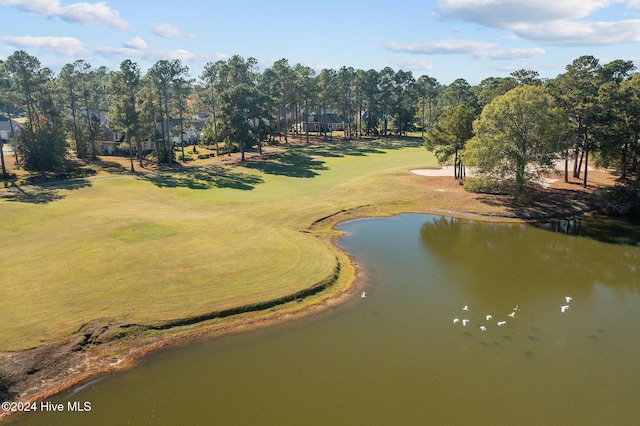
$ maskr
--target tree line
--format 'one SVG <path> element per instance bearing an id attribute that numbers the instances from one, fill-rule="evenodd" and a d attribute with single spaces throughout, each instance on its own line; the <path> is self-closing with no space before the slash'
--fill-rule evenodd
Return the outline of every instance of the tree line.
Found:
<path id="1" fill-rule="evenodd" d="M 537 72 L 529 70 L 516 71 L 506 78 L 487 78 L 474 88 L 460 86 L 458 103 L 445 108 L 437 122 L 426 131 L 425 146 L 434 151 L 440 162 L 454 161 L 456 179 L 464 176 L 464 165 L 473 167 L 489 186 L 509 182 L 517 199 L 525 196 L 530 183 L 539 177 L 539 171 L 552 169 L 559 160 L 564 161 L 564 180 L 569 181 L 569 175 L 583 180 L 583 186 L 587 186 L 589 163 L 616 170 L 622 181 L 637 180 L 639 170 L 640 148 L 640 77 L 632 61 L 616 60 L 603 65 L 594 56 L 581 56 L 565 67 L 565 72 L 552 79 L 541 79 Z"/>
<path id="2" fill-rule="evenodd" d="M 132 171 L 136 158 L 142 165 L 142 157 L 151 141 L 155 160 L 167 163 L 175 161 L 172 137 L 181 135 L 196 115 L 203 123 L 202 142 L 215 147 L 218 154 L 237 149 L 244 160 L 244 152 L 279 136 L 287 144 L 292 136 L 308 141 L 313 122 L 320 134 L 327 138 L 327 127 L 323 126 L 323 115 L 334 112 L 344 120 L 343 137 L 349 139 L 421 131 L 427 148 L 434 151 L 441 162 L 454 162 L 457 177 L 463 177 L 465 163 L 494 178 L 514 174 L 518 192 L 530 181 L 532 169 L 547 167 L 560 157 L 566 161 L 565 175 L 583 176 L 586 185 L 588 161 L 617 169 L 622 177 L 637 176 L 640 153 L 640 77 L 631 61 L 617 60 L 603 65 L 593 56 L 578 57 L 555 79 L 541 79 L 535 70 L 519 70 L 504 78 L 488 77 L 473 87 L 462 77 L 445 86 L 426 74 L 415 80 L 411 72 L 386 67 L 380 71 L 345 68 L 316 70 L 281 59 L 261 72 L 256 59 L 237 56 L 206 64 L 197 79 L 190 75 L 189 68 L 179 60 L 159 60 L 144 74 L 137 62 L 126 59 L 115 72 L 80 60 L 65 65 L 57 74 L 24 51 L 16 51 L 0 64 L 0 113 L 10 118 L 27 117 L 21 134 L 13 142 L 20 167 L 32 171 L 49 171 L 60 167 L 69 148 L 80 158 L 96 158 L 96 143 L 103 137 L 105 112 L 109 119 L 109 128 L 125 136 L 123 145 L 128 150 Z M 3 160 L 2 176 L 8 175 Z"/>
<path id="3" fill-rule="evenodd" d="M 328 129 L 323 122 L 323 115 L 334 113 L 344 119 L 344 138 L 385 135 L 393 130 L 403 135 L 415 126 L 417 105 L 430 99 L 429 114 L 430 124 L 435 120 L 438 82 L 430 78 L 414 79 L 411 72 L 389 69 L 367 71 L 344 67 L 338 70 L 324 69 L 318 73 L 309 67 L 298 64 L 291 66 L 286 59 L 278 60 L 269 68 L 259 72 L 256 59 L 237 56 L 206 64 L 200 76 L 192 79 L 188 67 L 179 60 L 159 60 L 144 75 L 138 63 L 125 59 L 116 71 L 94 66 L 83 60 L 67 64 L 57 74 L 24 51 L 16 51 L 0 64 L 0 113 L 11 119 L 26 117 L 24 129 L 14 142 L 20 166 L 29 171 L 50 171 L 60 166 L 68 147 L 80 158 L 97 158 L 96 144 L 102 137 L 105 115 L 109 117 L 109 128 L 124 135 L 133 171 L 135 155 L 141 163 L 145 141 L 154 143 L 154 156 L 160 162 L 175 162 L 171 140 L 173 135 L 182 135 L 185 130 L 172 128 L 171 123 L 177 122 L 184 126 L 197 114 L 205 118 L 202 141 L 215 147 L 219 154 L 221 143 L 227 153 L 236 148 L 243 156 L 246 150 L 279 136 L 286 144 L 292 136 L 309 138 L 310 121 L 317 124 L 317 131 L 327 137 Z"/>

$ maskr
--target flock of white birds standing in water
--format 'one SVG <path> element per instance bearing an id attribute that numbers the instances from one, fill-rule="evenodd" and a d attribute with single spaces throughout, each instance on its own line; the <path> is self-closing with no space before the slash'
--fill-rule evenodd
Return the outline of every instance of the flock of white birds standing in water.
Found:
<path id="1" fill-rule="evenodd" d="M 463 327 L 466 327 L 472 320 L 465 318 L 453 318 L 453 324 L 462 324 Z M 561 313 L 565 313 L 569 308 L 572 297 L 566 295 L 565 300 L 566 304 L 560 306 Z M 518 304 L 516 304 L 512 311 L 507 316 L 514 320 L 520 309 Z M 503 326 L 507 324 L 507 320 L 505 319 L 496 322 L 497 326 Z M 487 331 L 487 325 L 485 324 L 479 324 L 480 331 Z M 484 316 L 487 323 L 492 319 L 494 315 L 488 314 Z M 469 312 L 469 306 L 465 305 L 461 310 L 465 312 Z"/>

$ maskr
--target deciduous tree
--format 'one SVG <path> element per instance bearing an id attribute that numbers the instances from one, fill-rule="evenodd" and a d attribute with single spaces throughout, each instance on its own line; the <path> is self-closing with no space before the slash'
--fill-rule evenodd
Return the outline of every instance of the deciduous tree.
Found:
<path id="1" fill-rule="evenodd" d="M 516 199 L 521 200 L 525 194 L 526 185 L 538 178 L 537 171 L 552 168 L 558 152 L 562 151 L 568 122 L 567 115 L 555 103 L 553 99 L 543 88 L 535 86 L 523 86 L 514 89 L 502 96 L 498 97 L 485 107 L 474 125 L 475 136 L 468 144 L 462 156 L 467 166 L 474 167 L 480 173 L 501 179 L 514 178 L 514 191 Z"/>

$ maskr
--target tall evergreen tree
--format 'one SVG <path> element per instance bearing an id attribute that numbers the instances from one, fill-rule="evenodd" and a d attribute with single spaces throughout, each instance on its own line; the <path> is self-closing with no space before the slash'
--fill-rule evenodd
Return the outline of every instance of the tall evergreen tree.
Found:
<path id="1" fill-rule="evenodd" d="M 210 62 L 206 64 L 200 78 L 203 84 L 205 104 L 208 106 L 208 110 L 211 114 L 207 125 L 213 130 L 206 133 L 211 134 L 212 140 L 209 142 L 214 142 L 216 146 L 216 156 L 219 156 L 219 149 L 218 126 L 217 118 L 218 106 L 218 100 L 220 89 L 220 73 L 225 64 L 221 59 L 215 62 Z"/>
<path id="2" fill-rule="evenodd" d="M 257 62 L 254 58 L 244 59 L 236 54 L 227 61 L 220 71 L 221 90 L 220 95 L 220 110 L 221 136 L 227 141 L 229 152 L 233 141 L 237 143 L 241 153 L 241 160 L 245 161 L 245 152 L 256 140 L 252 128 L 261 124 L 263 109 L 260 104 L 261 98 L 257 88 L 257 76 L 255 70 Z"/>
<path id="3" fill-rule="evenodd" d="M 141 84 L 141 74 L 140 67 L 136 63 L 129 60 L 124 60 L 120 65 L 120 70 L 112 73 L 110 79 L 111 107 L 109 111 L 110 117 L 110 123 L 114 130 L 118 130 L 125 135 L 129 147 L 130 165 L 130 170 L 134 173 L 133 146 L 135 141 L 140 166 L 143 167 L 142 158 L 142 149 L 140 141 L 140 118 L 138 109 L 137 94 Z"/>
<path id="4" fill-rule="evenodd" d="M 589 153 L 592 139 L 591 130 L 596 121 L 599 106 L 597 100 L 600 80 L 599 75 L 601 68 L 599 60 L 592 56 L 581 56 L 566 67 L 566 72 L 557 77 L 548 84 L 552 92 L 575 126 L 575 144 L 573 149 L 574 159 L 574 165 L 573 176 L 579 179 L 583 162 L 584 164 L 584 173 L 583 186 L 587 187 Z M 565 181 L 568 181 L 568 166 L 569 154 L 568 149 L 565 155 Z"/>
<path id="5" fill-rule="evenodd" d="M 26 125 L 17 141 L 16 154 L 18 159 L 25 170 L 36 172 L 43 172 L 55 170 L 61 167 L 66 154 L 66 142 L 59 114 L 54 101 L 53 74 L 48 68 L 41 68 L 39 60 L 23 51 L 17 51 L 6 59 L 2 65 L 4 74 L 15 97 L 16 106 L 26 111 L 27 115 Z"/>
<path id="6" fill-rule="evenodd" d="M 416 82 L 417 95 L 419 99 L 419 106 L 421 119 L 420 119 L 422 130 L 422 136 L 424 139 L 426 128 L 432 126 L 435 121 L 436 114 L 435 113 L 436 101 L 440 85 L 435 78 L 427 75 L 421 75 Z"/>
<path id="7" fill-rule="evenodd" d="M 440 164 L 444 164 L 450 161 L 453 156 L 454 170 L 454 177 L 462 179 L 465 175 L 463 162 L 460 155 L 464 149 L 466 144 L 474 136 L 473 123 L 476 117 L 476 113 L 474 109 L 463 102 L 455 106 L 452 106 L 444 112 L 441 120 L 426 131 L 424 140 L 425 146 L 429 151 L 433 151 Z"/>
<path id="8" fill-rule="evenodd" d="M 158 157 L 159 161 L 167 161 L 170 165 L 173 161 L 173 148 L 170 139 L 170 135 L 171 131 L 170 126 L 173 108 L 181 108 L 186 100 L 181 94 L 181 88 L 184 82 L 189 80 L 188 73 L 188 67 L 184 66 L 180 60 L 177 59 L 172 61 L 165 60 L 161 60 L 155 63 L 147 73 L 152 83 L 162 107 L 161 128 L 163 147 Z"/>

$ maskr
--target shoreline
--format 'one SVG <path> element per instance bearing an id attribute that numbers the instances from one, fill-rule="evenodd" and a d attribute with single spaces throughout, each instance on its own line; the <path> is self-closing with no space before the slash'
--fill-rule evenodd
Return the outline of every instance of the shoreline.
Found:
<path id="1" fill-rule="evenodd" d="M 40 389 L 35 390 L 29 383 L 21 383 L 28 389 L 9 401 L 32 404 L 42 401 L 78 386 L 82 386 L 101 379 L 116 371 L 134 368 L 136 363 L 149 355 L 162 349 L 183 344 L 187 345 L 201 339 L 212 339 L 236 333 L 242 333 L 276 325 L 322 313 L 337 305 L 348 302 L 359 289 L 363 281 L 363 271 L 355 259 L 341 249 L 338 244 L 341 234 L 335 238 L 331 238 L 329 244 L 348 260 L 348 269 L 353 269 L 351 274 L 339 267 L 334 279 L 321 291 L 312 293 L 308 298 L 319 298 L 300 308 L 295 306 L 302 300 L 289 301 L 268 310 L 249 311 L 229 316 L 230 321 L 223 321 L 216 325 L 216 319 L 204 320 L 188 326 L 176 325 L 165 330 L 168 336 L 157 336 L 149 337 L 142 334 L 126 341 L 112 340 L 88 349 L 93 353 L 69 354 L 87 370 L 66 378 L 40 378 L 33 380 L 40 383 Z M 40 371 L 42 376 L 53 376 L 66 369 L 67 365 L 53 365 Z M 106 360 L 103 354 L 121 343 L 125 343 L 117 360 Z M 0 411 L 0 424 L 4 424 L 19 416 L 21 412 Z M 354 276 L 343 289 L 339 282 L 350 276 Z M 16 358 L 20 358 L 20 351 L 13 353 Z M 60 346 L 60 343 L 53 343 L 46 346 Z M 180 328 L 192 328 L 184 331 Z M 329 294 L 322 296 L 327 290 Z"/>
<path id="2" fill-rule="evenodd" d="M 334 275 L 334 279 L 320 291 L 302 299 L 292 300 L 263 310 L 242 312 L 221 318 L 212 318 L 185 325 L 177 324 L 164 330 L 140 330 L 124 337 L 112 337 L 105 341 L 90 342 L 79 348 L 73 341 L 88 331 L 82 328 L 63 342 L 52 343 L 45 347 L 32 350 L 37 351 L 45 349 L 55 357 L 54 361 L 32 375 L 27 375 L 27 380 L 11 384 L 7 389 L 8 394 L 14 393 L 10 400 L 17 402 L 38 402 L 81 384 L 97 380 L 115 371 L 134 367 L 136 362 L 154 352 L 170 346 L 190 343 L 202 338 L 215 338 L 229 334 L 249 331 L 321 313 L 338 304 L 347 303 L 360 288 L 366 277 L 357 261 L 341 249 L 338 243 L 343 233 L 335 228 L 340 224 L 356 220 L 407 213 L 430 214 L 493 222 L 521 222 L 526 219 L 515 213 L 492 208 L 490 212 L 449 209 L 423 205 L 414 200 L 406 205 L 377 205 L 361 206 L 346 210 L 340 210 L 329 216 L 317 219 L 307 229 L 331 247 L 336 257 L 338 271 Z M 27 350 L 10 354 L 0 353 L 5 359 L 18 360 L 21 356 L 28 357 Z M 0 412 L 0 424 L 18 415 L 11 412 Z M 565 214 L 582 214 L 594 208 L 577 211 L 570 206 L 566 210 L 560 209 Z M 448 190 L 464 191 L 451 176 L 447 178 L 452 186 Z M 547 212 L 547 218 L 559 215 L 557 211 Z M 93 320 L 95 327 L 100 320 Z M 441 184 L 437 178 L 436 187 Z M 98 332 L 97 339 L 102 335 Z"/>

